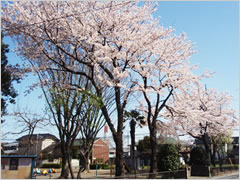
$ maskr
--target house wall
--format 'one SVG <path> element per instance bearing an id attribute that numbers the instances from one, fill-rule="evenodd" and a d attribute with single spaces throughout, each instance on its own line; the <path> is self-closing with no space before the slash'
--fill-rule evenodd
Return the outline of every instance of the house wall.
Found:
<path id="1" fill-rule="evenodd" d="M 4 179 L 29 179 L 31 174 L 31 172 L 32 158 L 17 158 L 19 159 L 18 164 L 18 170 L 9 170 L 10 164 L 10 158 L 1 158 L 1 178 Z"/>
<path id="2" fill-rule="evenodd" d="M 41 150 L 42 150 L 49 146 L 56 141 L 53 140 L 51 139 L 46 139 L 42 141 L 42 145 Z"/>
<path id="3" fill-rule="evenodd" d="M 39 155 L 41 151 L 42 150 L 49 146 L 53 143 L 56 142 L 52 139 L 47 138 L 45 139 L 32 140 L 33 144 L 33 145 L 28 148 L 27 154 L 30 155 Z M 24 139 L 20 141 L 19 142 L 19 153 L 17 154 L 25 154 L 27 148 L 29 144 L 29 141 L 25 139 Z"/>
<path id="4" fill-rule="evenodd" d="M 8 143 L 3 145 L 4 149 L 4 154 L 16 153 L 18 150 L 18 145 L 19 147 L 18 143 Z"/>
<path id="5" fill-rule="evenodd" d="M 34 143 L 29 147 L 29 141 L 24 139 L 24 140 L 19 141 L 19 149 L 18 154 L 22 155 L 20 154 L 34 155 L 39 154 L 41 149 L 42 143 L 42 141 L 41 140 L 37 141 L 33 140 L 32 142 Z"/>
<path id="6" fill-rule="evenodd" d="M 103 159 L 103 161 L 104 163 L 109 160 L 109 147 L 107 143 L 100 139 L 99 139 L 94 142 L 92 153 L 93 159 L 93 160 L 96 159 Z"/>

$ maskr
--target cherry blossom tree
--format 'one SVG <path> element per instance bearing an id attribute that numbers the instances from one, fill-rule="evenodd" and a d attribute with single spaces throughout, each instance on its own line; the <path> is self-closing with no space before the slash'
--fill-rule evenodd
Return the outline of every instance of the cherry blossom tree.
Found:
<path id="1" fill-rule="evenodd" d="M 190 136 L 203 142 L 205 149 L 211 160 L 211 164 L 215 166 L 215 160 L 216 148 L 214 148 L 210 145 L 214 143 L 210 140 L 219 135 L 225 134 L 231 131 L 236 124 L 236 119 L 235 112 L 230 106 L 231 101 L 231 97 L 226 93 L 219 93 L 214 89 L 210 88 L 210 89 L 203 88 L 205 87 L 199 83 L 197 83 L 186 91 L 176 94 L 173 104 L 167 106 L 168 111 L 166 114 L 165 118 L 168 119 L 170 118 L 172 123 L 176 123 L 175 129 L 177 129 L 177 131 Z"/>
<path id="2" fill-rule="evenodd" d="M 18 2 L 3 4 L 2 11 L 2 29 L 17 42 L 19 55 L 31 62 L 33 73 L 40 70 L 43 71 L 49 68 L 56 71 L 61 66 L 61 70 L 77 75 L 86 77 L 92 84 L 98 97 L 101 97 L 101 110 L 112 133 L 116 146 L 116 176 L 122 176 L 124 172 L 123 167 L 123 141 L 124 113 L 131 95 L 138 94 L 143 97 L 143 101 L 140 106 L 146 114 L 150 135 L 152 150 L 152 155 L 151 160 L 152 164 L 150 172 L 154 175 L 156 168 L 156 138 L 157 120 L 167 101 L 171 98 L 174 91 L 183 89 L 184 85 L 189 82 L 199 80 L 199 77 L 192 74 L 194 67 L 190 66 L 188 59 L 194 52 L 193 46 L 187 39 L 186 34 L 175 35 L 172 27 L 165 28 L 160 25 L 159 18 L 153 18 L 153 14 L 157 9 L 157 4 L 153 2 L 147 2 L 143 4 L 138 4 L 138 2 L 82 2 L 78 1 L 66 2 L 42 2 Z M 117 116 L 116 124 L 107 107 L 109 96 L 113 94 L 111 102 L 114 102 Z M 71 84 L 64 84 L 68 88 L 75 86 Z M 42 82 L 48 83 L 47 79 Z"/>

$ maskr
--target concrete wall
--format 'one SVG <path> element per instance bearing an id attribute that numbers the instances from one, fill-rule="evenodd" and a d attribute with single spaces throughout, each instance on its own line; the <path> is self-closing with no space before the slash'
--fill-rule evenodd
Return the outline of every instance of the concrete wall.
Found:
<path id="1" fill-rule="evenodd" d="M 31 174 L 31 172 L 32 158 L 18 158 L 18 170 L 9 170 L 10 164 L 10 158 L 1 158 L 1 167 L 2 165 L 1 174 L 1 178 L 4 179 L 29 179 Z"/>

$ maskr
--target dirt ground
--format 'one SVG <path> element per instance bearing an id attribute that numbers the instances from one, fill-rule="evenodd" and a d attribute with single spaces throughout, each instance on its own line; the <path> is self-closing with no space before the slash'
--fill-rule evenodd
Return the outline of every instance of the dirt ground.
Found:
<path id="1" fill-rule="evenodd" d="M 106 178 L 110 178 L 108 179 L 114 178 L 114 172 L 112 172 L 112 177 L 111 174 L 110 170 L 97 170 L 97 173 L 96 170 L 91 170 L 88 172 L 84 172 L 81 174 L 82 178 L 87 179 L 95 179 L 100 178 L 98 179 Z M 49 173 L 46 175 L 36 175 L 36 179 L 57 179 L 60 175 L 60 169 L 57 169 L 57 173 Z M 75 171 L 75 176 L 77 176 L 77 171 Z M 71 178 L 71 176 L 68 177 Z"/>

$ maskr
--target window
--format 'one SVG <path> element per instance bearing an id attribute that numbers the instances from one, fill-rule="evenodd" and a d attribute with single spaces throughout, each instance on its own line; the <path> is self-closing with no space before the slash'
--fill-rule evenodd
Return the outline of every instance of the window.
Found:
<path id="1" fill-rule="evenodd" d="M 10 161 L 10 165 L 9 170 L 18 170 L 18 159 L 16 158 L 11 158 Z"/>

